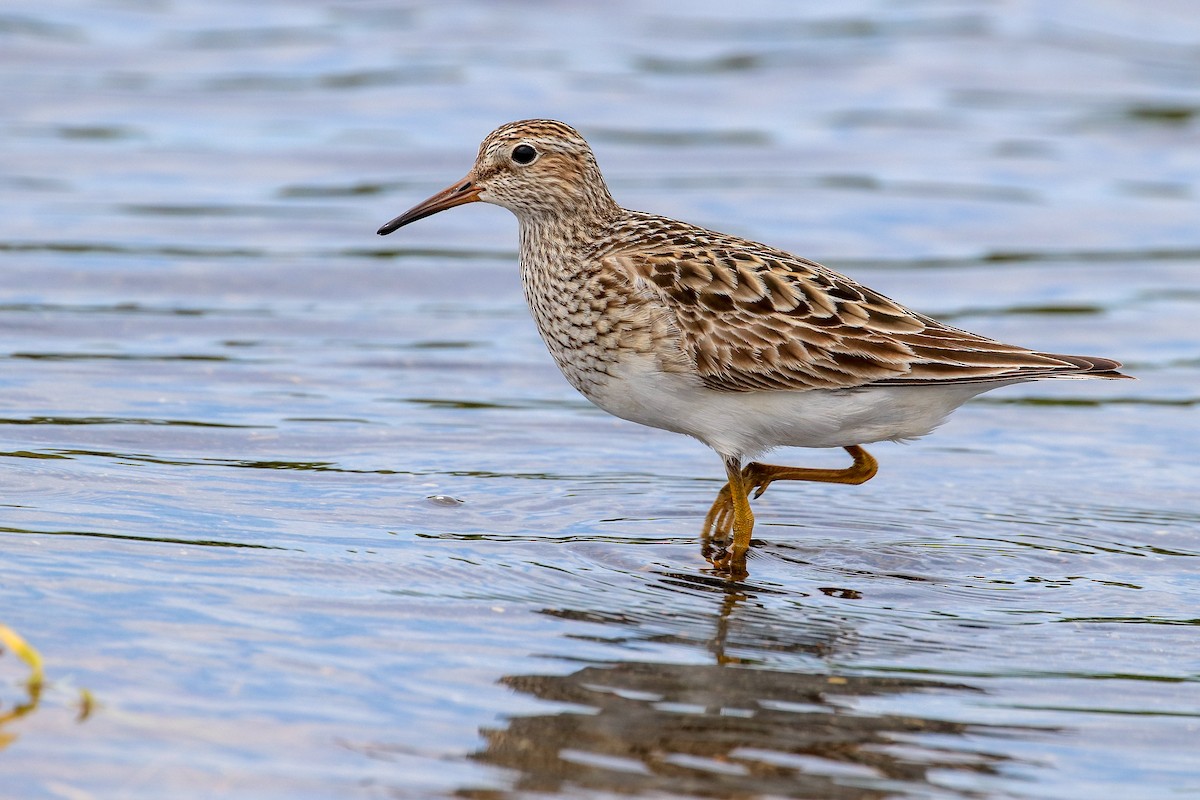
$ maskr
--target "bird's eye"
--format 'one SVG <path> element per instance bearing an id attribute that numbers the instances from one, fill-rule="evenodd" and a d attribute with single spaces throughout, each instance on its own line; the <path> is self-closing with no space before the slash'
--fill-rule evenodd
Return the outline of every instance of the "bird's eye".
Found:
<path id="1" fill-rule="evenodd" d="M 538 151 L 533 147 L 527 144 L 520 144 L 513 149 L 511 156 L 514 162 L 521 165 L 526 165 L 531 163 L 538 157 Z"/>

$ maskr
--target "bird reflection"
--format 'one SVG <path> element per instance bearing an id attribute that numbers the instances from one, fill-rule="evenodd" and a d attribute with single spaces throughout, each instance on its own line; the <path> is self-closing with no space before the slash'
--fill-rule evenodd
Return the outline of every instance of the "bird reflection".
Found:
<path id="1" fill-rule="evenodd" d="M 754 659 L 737 610 L 755 598 L 752 590 L 731 590 L 722 595 L 708 647 L 715 664 L 621 662 L 591 665 L 567 675 L 524 675 L 503 677 L 502 682 L 517 691 L 545 700 L 587 709 L 511 718 L 503 728 L 482 730 L 486 744 L 474 757 L 482 762 L 518 771 L 514 791 L 558 793 L 573 788 L 627 794 L 711 797 L 787 796 L 842 800 L 925 795 L 934 785 L 933 772 L 993 774 L 1008 757 L 981 749 L 974 735 L 1013 730 L 896 713 L 872 713 L 859 709 L 859 698 L 979 691 L 970 686 L 892 677 L 838 675 L 825 672 L 788 672 L 748 666 Z M 767 650 L 785 649 L 825 656 L 839 647 L 836 629 L 824 642 L 812 639 L 811 632 L 789 643 L 777 639 L 766 643 Z M 726 652 L 736 632 L 738 651 L 751 655 L 733 656 Z M 626 615 L 618 624 L 633 623 Z"/>

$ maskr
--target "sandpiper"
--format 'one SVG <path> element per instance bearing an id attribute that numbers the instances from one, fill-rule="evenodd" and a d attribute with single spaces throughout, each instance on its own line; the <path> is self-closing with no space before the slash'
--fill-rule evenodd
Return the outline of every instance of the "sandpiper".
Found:
<path id="1" fill-rule="evenodd" d="M 703 532 L 705 557 L 732 577 L 744 577 L 754 521 L 748 497 L 759 497 L 774 480 L 796 480 L 859 484 L 876 475 L 877 463 L 860 445 L 885 440 L 906 440 L 926 435 L 969 398 L 1002 386 L 1046 378 L 1124 378 L 1113 359 L 1046 353 L 1003 343 L 946 325 L 910 309 L 820 264 L 756 242 L 652 214 L 624 209 L 612 199 L 589 145 L 575 129 L 561 122 L 536 118 L 502 125 L 483 140 L 473 167 L 464 178 L 380 227 L 380 236 L 454 206 L 481 200 L 510 209 L 520 223 L 520 267 L 525 296 L 542 337 L 567 381 L 597 406 L 623 419 L 696 437 L 722 456 L 727 479 L 706 517 Z M 843 469 L 813 469 L 771 465 L 750 460 L 778 446 L 846 449 L 854 463 Z"/>

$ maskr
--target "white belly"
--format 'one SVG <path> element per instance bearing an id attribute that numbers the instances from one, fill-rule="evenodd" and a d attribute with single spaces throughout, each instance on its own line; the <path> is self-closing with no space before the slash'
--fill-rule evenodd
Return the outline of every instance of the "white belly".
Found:
<path id="1" fill-rule="evenodd" d="M 881 386 L 831 390 L 726 392 L 705 388 L 693 374 L 665 373 L 655 369 L 649 359 L 625 359 L 608 380 L 586 392 L 590 400 L 609 413 L 639 423 L 693 436 L 723 455 L 750 458 L 775 447 L 786 446 L 825 448 L 916 438 L 931 432 L 958 406 L 977 395 L 1007 383 L 983 383 L 922 386 Z"/>

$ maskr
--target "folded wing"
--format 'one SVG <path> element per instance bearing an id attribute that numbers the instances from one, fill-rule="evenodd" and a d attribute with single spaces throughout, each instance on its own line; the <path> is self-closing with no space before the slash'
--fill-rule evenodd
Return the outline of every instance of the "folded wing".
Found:
<path id="1" fill-rule="evenodd" d="M 609 254 L 604 262 L 659 299 L 674 315 L 686 351 L 706 385 L 713 389 L 733 391 L 849 388 L 871 384 L 912 385 L 1083 377 L 1122 378 L 1119 362 L 1110 359 L 1042 353 L 957 329 L 915 312 L 819 264 L 765 247 L 747 248 L 744 241 L 706 232 L 715 245 L 701 249 L 676 246 L 644 251 L 620 251 Z"/>

